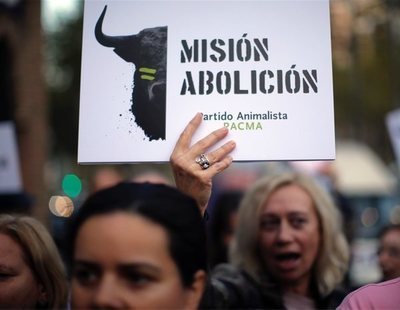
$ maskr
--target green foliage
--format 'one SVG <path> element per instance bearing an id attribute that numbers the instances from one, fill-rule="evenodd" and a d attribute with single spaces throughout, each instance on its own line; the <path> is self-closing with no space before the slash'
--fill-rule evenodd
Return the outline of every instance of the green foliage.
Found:
<path id="1" fill-rule="evenodd" d="M 366 37 L 353 35 L 353 46 L 351 51 L 352 63 L 349 67 L 343 69 L 334 64 L 334 86 L 336 129 L 337 139 L 355 139 L 363 142 L 370 146 L 387 162 L 393 161 L 394 154 L 389 139 L 385 122 L 386 114 L 392 110 L 400 107 L 400 94 L 399 90 L 400 66 L 399 58 L 400 54 L 400 45 L 394 34 L 388 19 L 386 22 L 376 26 L 370 37 Z"/>

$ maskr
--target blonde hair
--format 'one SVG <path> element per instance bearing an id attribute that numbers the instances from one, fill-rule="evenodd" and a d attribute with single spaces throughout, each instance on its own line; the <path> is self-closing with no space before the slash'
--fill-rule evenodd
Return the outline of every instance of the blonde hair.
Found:
<path id="1" fill-rule="evenodd" d="M 311 177 L 296 173 L 288 173 L 266 177 L 259 180 L 248 190 L 243 199 L 239 208 L 239 220 L 238 225 L 230 251 L 230 260 L 233 264 L 241 267 L 247 272 L 258 282 L 262 283 L 262 275 L 265 271 L 264 264 L 258 250 L 258 236 L 260 224 L 260 216 L 263 206 L 272 193 L 282 186 L 293 184 L 297 185 L 304 189 L 312 198 L 319 219 L 321 234 L 321 241 L 320 250 L 313 269 L 313 279 L 317 284 L 319 292 L 322 296 L 328 295 L 341 282 L 348 267 L 349 255 L 349 247 L 342 229 L 342 219 L 340 213 L 329 194 L 316 183 Z"/>
<path id="2" fill-rule="evenodd" d="M 66 306 L 68 294 L 68 286 L 66 274 L 62 261 L 57 248 L 52 238 L 47 230 L 40 222 L 33 218 L 28 216 L 17 216 L 4 214 L 0 214 L 0 233 L 8 236 L 20 245 L 23 251 L 27 262 L 38 282 L 43 285 L 46 292 L 47 298 L 46 308 L 51 309 L 58 309 Z"/>

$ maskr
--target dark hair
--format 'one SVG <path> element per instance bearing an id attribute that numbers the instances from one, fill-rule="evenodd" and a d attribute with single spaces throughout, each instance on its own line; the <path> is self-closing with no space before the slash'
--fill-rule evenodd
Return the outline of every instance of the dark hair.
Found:
<path id="1" fill-rule="evenodd" d="M 230 215 L 238 211 L 239 205 L 243 195 L 243 191 L 235 190 L 227 190 L 222 192 L 218 195 L 214 205 L 213 205 L 210 223 L 208 228 L 210 238 L 207 239 L 209 249 L 208 247 L 209 262 L 211 267 L 215 266 L 219 264 L 228 262 L 228 249 L 223 241 L 224 234 L 228 233 L 230 229 Z"/>
<path id="2" fill-rule="evenodd" d="M 188 286 L 193 282 L 196 271 L 201 270 L 206 271 L 205 229 L 200 212 L 194 199 L 167 185 L 158 184 L 125 182 L 97 192 L 90 196 L 83 204 L 74 217 L 69 228 L 67 243 L 67 260 L 71 268 L 74 255 L 76 239 L 79 231 L 84 222 L 93 216 L 122 211 L 139 215 L 160 225 L 167 231 L 169 242 L 169 248 L 171 256 L 178 268 L 183 285 Z"/>
<path id="3" fill-rule="evenodd" d="M 383 227 L 379 233 L 378 236 L 379 239 L 382 239 L 387 233 L 391 231 L 396 231 L 397 229 L 400 233 L 400 224 L 390 224 L 388 225 Z"/>

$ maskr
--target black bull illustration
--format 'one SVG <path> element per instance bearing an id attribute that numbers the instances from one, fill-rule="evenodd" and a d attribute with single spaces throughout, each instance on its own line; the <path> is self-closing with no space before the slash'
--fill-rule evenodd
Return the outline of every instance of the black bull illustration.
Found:
<path id="1" fill-rule="evenodd" d="M 136 124 L 142 128 L 150 141 L 160 139 L 165 140 L 166 106 L 166 66 L 167 44 L 167 27 L 159 27 L 144 29 L 137 34 L 133 35 L 119 36 L 109 36 L 104 34 L 102 30 L 102 26 L 107 7 L 106 5 L 95 26 L 95 35 L 97 40 L 101 45 L 114 48 L 114 52 L 124 60 L 133 63 L 136 67 L 133 80 L 132 103 L 131 110 L 136 120 Z"/>

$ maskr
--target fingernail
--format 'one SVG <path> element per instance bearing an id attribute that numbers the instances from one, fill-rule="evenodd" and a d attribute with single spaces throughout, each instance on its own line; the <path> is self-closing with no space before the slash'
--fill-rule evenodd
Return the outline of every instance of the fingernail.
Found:
<path id="1" fill-rule="evenodd" d="M 227 133 L 228 132 L 228 128 L 224 126 L 225 127 L 223 127 L 220 129 L 222 133 Z"/>
<path id="2" fill-rule="evenodd" d="M 193 118 L 194 121 L 196 119 L 199 118 L 203 119 L 203 113 L 199 112 L 197 112 Z"/>

